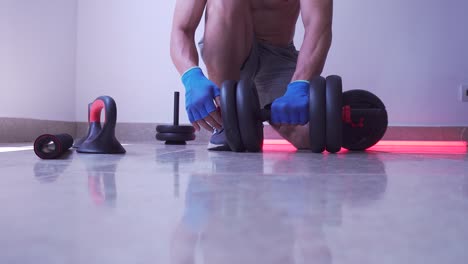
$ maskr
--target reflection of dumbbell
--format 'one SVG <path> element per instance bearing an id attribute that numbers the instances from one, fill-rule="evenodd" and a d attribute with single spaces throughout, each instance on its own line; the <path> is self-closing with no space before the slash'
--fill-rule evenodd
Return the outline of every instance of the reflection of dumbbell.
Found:
<path id="1" fill-rule="evenodd" d="M 383 103 L 378 97 L 368 91 L 360 90 L 353 90 L 342 93 L 342 84 L 340 76 L 330 76 L 326 78 L 318 77 L 312 80 L 310 86 L 309 123 L 311 151 L 320 153 L 326 150 L 333 153 L 337 152 L 343 147 L 350 150 L 364 150 L 376 144 L 384 135 L 388 124 L 387 112 Z M 256 152 L 261 151 L 263 140 L 263 121 L 270 121 L 271 111 L 267 109 L 261 109 L 255 85 L 252 80 L 240 80 L 239 82 L 233 81 L 225 81 L 221 90 L 221 111 L 228 144 L 233 151 L 239 152 L 243 151 Z"/>
<path id="2" fill-rule="evenodd" d="M 179 197 L 180 191 L 180 182 L 179 165 L 184 164 L 190 164 L 189 165 L 195 162 L 196 156 L 195 151 L 187 149 L 182 151 L 175 152 L 170 149 L 156 149 L 156 162 L 164 164 L 172 164 L 172 170 L 174 174 L 173 179 L 174 197 Z"/>
<path id="3" fill-rule="evenodd" d="M 162 141 L 166 141 L 165 143 L 169 145 L 185 145 L 186 141 L 190 141 L 195 139 L 195 130 L 193 126 L 187 125 L 179 125 L 179 92 L 174 92 L 174 102 L 173 125 L 158 125 L 156 128 L 157 133 L 156 135 L 156 139 Z"/>

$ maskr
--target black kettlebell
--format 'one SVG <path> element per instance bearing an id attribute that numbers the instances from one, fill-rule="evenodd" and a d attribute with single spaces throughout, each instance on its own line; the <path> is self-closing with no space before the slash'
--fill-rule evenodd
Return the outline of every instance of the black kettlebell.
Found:
<path id="1" fill-rule="evenodd" d="M 117 109 L 116 104 L 113 98 L 109 96 L 101 96 L 94 100 L 89 110 L 89 128 L 87 137 L 77 149 L 77 152 L 82 153 L 109 154 L 124 154 L 126 151 L 115 136 L 115 132 L 117 116 Z M 102 126 L 100 121 L 101 112 L 104 108 L 105 116 L 104 124 Z"/>

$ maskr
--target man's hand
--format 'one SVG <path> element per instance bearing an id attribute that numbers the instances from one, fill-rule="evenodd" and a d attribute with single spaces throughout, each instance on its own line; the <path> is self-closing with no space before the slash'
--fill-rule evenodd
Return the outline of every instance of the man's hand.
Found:
<path id="1" fill-rule="evenodd" d="M 308 122 L 309 118 L 309 82 L 301 80 L 302 81 L 295 81 L 289 84 L 286 93 L 281 97 L 276 99 L 273 103 L 271 109 L 271 118 L 273 124 L 288 125 L 304 125 Z"/>
<path id="2" fill-rule="evenodd" d="M 214 98 L 219 103 L 220 90 L 213 82 L 206 78 L 202 71 L 199 67 L 194 67 L 183 73 L 182 80 L 186 90 L 186 110 L 190 121 L 197 131 L 202 127 L 209 131 L 213 131 L 213 128 L 220 129 L 222 124 L 221 117 L 214 102 Z"/>

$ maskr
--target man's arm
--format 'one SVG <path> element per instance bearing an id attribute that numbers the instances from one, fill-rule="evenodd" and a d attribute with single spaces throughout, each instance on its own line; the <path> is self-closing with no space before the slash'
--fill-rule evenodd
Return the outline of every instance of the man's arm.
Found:
<path id="1" fill-rule="evenodd" d="M 171 36 L 171 44 L 170 51 L 172 60 L 180 74 L 184 76 L 181 78 L 186 90 L 186 108 L 189 119 L 197 131 L 202 127 L 209 131 L 213 131 L 213 127 L 220 130 L 222 121 L 220 114 L 216 111 L 216 107 L 213 101 L 214 98 L 219 96 L 219 90 L 216 85 L 205 77 L 201 69 L 194 66 L 198 66 L 199 60 L 194 38 L 196 30 L 202 17 L 207 0 L 177 0 L 174 15 Z"/>
<path id="2" fill-rule="evenodd" d="M 333 0 L 300 0 L 301 8 L 301 14 L 305 30 L 304 40 L 299 54 L 298 63 L 292 81 L 301 80 L 309 80 L 313 77 L 321 74 L 323 69 L 328 52 L 331 45 L 332 37 L 332 26 Z"/>
<path id="3" fill-rule="evenodd" d="M 198 66 L 199 60 L 194 38 L 195 36 L 195 32 L 200 22 L 206 4 L 206 0 L 177 0 L 174 13 L 172 30 L 171 35 L 171 44 L 170 51 L 172 60 L 180 74 L 183 73 L 191 67 Z"/>

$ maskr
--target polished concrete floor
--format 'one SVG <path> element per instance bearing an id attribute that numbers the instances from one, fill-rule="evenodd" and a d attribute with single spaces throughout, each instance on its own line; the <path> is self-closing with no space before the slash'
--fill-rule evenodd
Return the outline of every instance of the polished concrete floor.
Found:
<path id="1" fill-rule="evenodd" d="M 316 263 L 370 264 L 397 263 L 468 263 L 468 157 L 465 146 L 390 145 L 378 147 L 366 153 L 313 154 L 306 152 L 295 152 L 287 145 L 266 145 L 264 153 L 207 152 L 203 145 L 167 146 L 157 143 L 126 145 L 127 155 L 92 155 L 69 153 L 64 159 L 48 161 L 38 159 L 28 147 L 14 151 L 18 144 L 0 145 L 0 263 L 66 264 L 141 263 L 269 264 Z"/>

